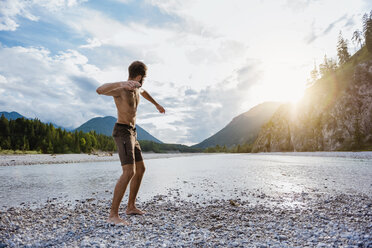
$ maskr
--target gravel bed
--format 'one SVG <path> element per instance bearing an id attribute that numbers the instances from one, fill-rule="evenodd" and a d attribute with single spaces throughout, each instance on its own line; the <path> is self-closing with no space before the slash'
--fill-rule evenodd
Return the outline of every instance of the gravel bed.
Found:
<path id="1" fill-rule="evenodd" d="M 89 162 L 112 161 L 119 161 L 118 154 L 108 155 L 101 155 L 79 154 L 56 154 L 58 155 L 52 154 L 25 154 L 23 155 L 0 155 L 0 166 L 8 166 L 23 165 L 46 164 L 55 164 L 70 163 Z"/>
<path id="2" fill-rule="evenodd" d="M 368 195 L 355 195 L 319 193 L 310 194 L 306 193 L 288 193 L 276 196 L 268 196 L 264 194 L 259 194 L 255 202 L 242 201 L 238 199 L 213 200 L 196 202 L 194 201 L 180 200 L 178 190 L 173 190 L 169 195 L 157 195 L 150 200 L 138 204 L 148 212 L 145 216 L 131 216 L 125 218 L 132 224 L 128 226 L 116 226 L 105 223 L 111 201 L 93 198 L 72 202 L 60 202 L 55 198 L 48 201 L 38 206 L 30 206 L 26 204 L 15 208 L 11 208 L 1 211 L 0 228 L 1 232 L 0 247 L 43 247 L 47 246 L 58 247 L 244 247 L 372 247 L 372 202 Z M 121 206 L 121 214 L 123 215 L 125 206 Z"/>
<path id="3" fill-rule="evenodd" d="M 337 157 L 342 158 L 363 159 L 372 159 L 372 151 L 362 151 L 358 152 L 346 151 L 319 151 L 315 152 L 273 152 L 261 153 L 257 153 L 255 154 L 266 155 L 276 155 L 297 156 L 301 156 L 320 157 Z"/>
<path id="4" fill-rule="evenodd" d="M 92 162 L 119 161 L 118 154 L 101 153 L 99 154 L 35 154 L 13 155 L 0 155 L 0 166 L 30 165 L 39 164 L 56 164 L 69 163 Z M 284 152 L 262 153 L 256 153 L 248 154 L 253 156 L 260 155 L 273 155 L 296 156 L 330 157 L 337 157 L 357 159 L 372 159 L 372 151 L 367 151 L 365 152 Z M 144 159 L 168 158 L 201 155 L 211 155 L 206 153 L 165 153 L 161 154 L 157 153 L 149 153 L 147 152 L 143 154 Z"/>
<path id="5" fill-rule="evenodd" d="M 0 166 L 9 166 L 24 165 L 47 164 L 59 164 L 70 163 L 93 162 L 119 161 L 119 157 L 117 153 L 112 154 L 106 153 L 102 153 L 100 154 L 35 154 L 13 155 L 0 155 Z M 167 158 L 175 157 L 190 156 L 200 155 L 202 154 L 188 153 L 166 153 L 162 154 L 156 153 L 143 153 L 144 159 L 148 159 Z"/>

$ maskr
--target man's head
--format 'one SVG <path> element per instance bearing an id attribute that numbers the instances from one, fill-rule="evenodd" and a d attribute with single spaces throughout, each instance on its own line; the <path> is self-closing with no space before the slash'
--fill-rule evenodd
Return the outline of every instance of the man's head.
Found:
<path id="1" fill-rule="evenodd" d="M 143 79 L 146 75 L 147 67 L 143 62 L 139 61 L 135 61 L 129 66 L 128 70 L 129 74 L 129 79 L 137 81 L 142 85 Z"/>

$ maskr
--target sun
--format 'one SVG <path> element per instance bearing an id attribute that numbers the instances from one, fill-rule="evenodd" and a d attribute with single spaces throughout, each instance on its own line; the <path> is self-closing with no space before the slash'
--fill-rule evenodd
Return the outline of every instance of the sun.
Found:
<path id="1" fill-rule="evenodd" d="M 258 87 L 255 89 L 256 93 L 257 94 L 261 96 L 262 100 L 269 101 L 289 102 L 292 103 L 297 104 L 302 98 L 304 94 L 305 89 L 304 85 L 289 82 L 279 83 L 281 84 L 274 83 L 262 85 Z"/>
<path id="2" fill-rule="evenodd" d="M 301 100 L 304 94 L 304 88 L 299 86 L 298 87 L 294 87 L 293 85 L 287 87 L 280 92 L 280 94 L 283 99 L 282 101 L 284 101 L 296 104 Z"/>

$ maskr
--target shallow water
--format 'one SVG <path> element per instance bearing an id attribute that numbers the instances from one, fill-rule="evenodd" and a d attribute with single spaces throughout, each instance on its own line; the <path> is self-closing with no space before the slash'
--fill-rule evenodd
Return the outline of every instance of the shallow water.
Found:
<path id="1" fill-rule="evenodd" d="M 153 159 L 145 161 L 147 169 L 139 193 L 139 200 L 144 201 L 149 199 L 158 194 L 165 195 L 178 189 L 181 198 L 189 198 L 194 200 L 219 198 L 228 199 L 249 199 L 250 195 L 245 194 L 245 192 L 258 192 L 270 195 L 279 195 L 287 193 L 300 192 L 314 193 L 321 192 L 331 192 L 355 194 L 362 193 L 372 196 L 372 156 L 355 157 L 344 153 L 340 156 L 312 154 L 300 155 L 295 156 L 290 154 L 219 154 Z M 23 202 L 36 203 L 41 203 L 50 198 L 58 198 L 58 200 L 71 200 L 91 198 L 111 198 L 113 188 L 122 171 L 117 161 L 112 162 L 79 163 L 71 164 L 51 164 L 23 166 L 0 167 L 0 207 L 17 206 Z M 128 200 L 126 195 L 124 201 Z"/>

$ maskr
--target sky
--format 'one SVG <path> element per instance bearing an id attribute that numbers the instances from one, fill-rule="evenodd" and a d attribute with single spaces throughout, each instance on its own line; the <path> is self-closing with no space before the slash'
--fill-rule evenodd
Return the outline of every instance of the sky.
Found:
<path id="1" fill-rule="evenodd" d="M 104 116 L 116 116 L 116 110 L 112 97 L 97 95 L 96 88 L 104 83 L 128 80 L 127 68 L 132 61 L 141 60 L 148 66 L 148 73 L 143 86 L 166 110 L 166 115 L 159 114 L 152 104 L 143 99 L 138 108 L 137 123 L 161 141 L 169 143 L 180 143 L 189 145 L 201 142 L 224 127 L 236 116 L 265 101 L 296 101 L 301 98 L 313 66 L 322 62 L 324 55 L 336 59 L 336 48 L 339 31 L 349 42 L 349 53 L 355 53 L 356 45 L 351 42 L 352 33 L 357 29 L 362 30 L 362 15 L 372 10 L 372 2 L 365 0 L 178 0 L 22 0 L 0 0 L 0 111 L 16 111 L 29 118 L 36 118 L 68 128 L 76 128 L 93 117 Z"/>

